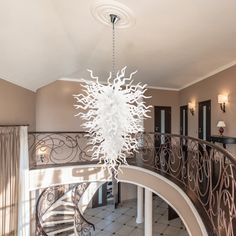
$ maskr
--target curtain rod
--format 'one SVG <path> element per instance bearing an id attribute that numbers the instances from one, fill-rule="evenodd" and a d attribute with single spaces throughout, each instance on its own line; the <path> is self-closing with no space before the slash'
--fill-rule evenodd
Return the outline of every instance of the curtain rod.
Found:
<path id="1" fill-rule="evenodd" d="M 0 125 L 0 127 L 14 127 L 25 126 L 29 126 L 29 124 L 10 124 L 8 125 Z"/>

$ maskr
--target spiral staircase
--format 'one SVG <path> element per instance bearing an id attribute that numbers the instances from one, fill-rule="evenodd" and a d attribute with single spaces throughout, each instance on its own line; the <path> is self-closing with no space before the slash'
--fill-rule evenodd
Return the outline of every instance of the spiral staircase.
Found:
<path id="1" fill-rule="evenodd" d="M 36 211 L 37 231 L 37 235 L 60 236 L 81 235 L 92 235 L 92 233 L 95 229 L 94 225 L 86 220 L 83 216 L 83 213 L 92 197 L 97 190 L 101 184 L 93 183 L 78 183 L 80 184 L 61 185 L 53 187 L 47 188 L 42 192 L 37 202 Z"/>

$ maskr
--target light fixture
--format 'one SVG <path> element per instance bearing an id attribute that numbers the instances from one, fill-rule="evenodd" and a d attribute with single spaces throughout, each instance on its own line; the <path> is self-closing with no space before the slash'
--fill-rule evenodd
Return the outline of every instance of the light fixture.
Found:
<path id="1" fill-rule="evenodd" d="M 191 101 L 193 102 L 189 102 L 188 105 L 189 110 L 192 115 L 194 115 L 195 109 L 195 102 Z"/>
<path id="2" fill-rule="evenodd" d="M 73 95 L 77 103 L 74 107 L 84 111 L 77 114 L 85 121 L 82 125 L 88 132 L 91 139 L 89 143 L 92 145 L 92 159 L 98 160 L 104 167 L 108 169 L 109 173 L 117 179 L 117 175 L 121 164 L 125 164 L 128 165 L 126 157 L 138 149 L 139 141 L 134 138 L 134 134 L 143 131 L 143 119 L 148 117 L 147 113 L 150 106 L 146 106 L 143 99 L 148 98 L 144 95 L 146 86 L 139 83 L 137 85 L 133 85 L 132 77 L 136 72 L 131 73 L 129 77 L 125 77 L 126 66 L 115 74 L 115 25 L 119 18 L 119 17 L 111 13 L 110 18 L 113 28 L 112 32 L 113 36 L 112 59 L 112 70 L 106 84 L 100 83 L 98 77 L 94 77 L 92 70 L 88 70 L 93 80 L 82 80 L 84 89 L 84 94 Z"/>
<path id="3" fill-rule="evenodd" d="M 218 97 L 218 102 L 220 105 L 221 110 L 224 112 L 226 112 L 226 108 L 225 107 L 228 102 L 228 95 L 219 94 Z"/>
<path id="4" fill-rule="evenodd" d="M 38 160 L 43 163 L 46 162 L 47 162 L 47 152 L 46 147 L 40 147 L 37 151 Z"/>
<path id="5" fill-rule="evenodd" d="M 219 132 L 221 136 L 222 136 L 224 132 L 224 127 L 225 129 L 226 125 L 224 121 L 218 121 L 217 126 L 219 128 Z"/>

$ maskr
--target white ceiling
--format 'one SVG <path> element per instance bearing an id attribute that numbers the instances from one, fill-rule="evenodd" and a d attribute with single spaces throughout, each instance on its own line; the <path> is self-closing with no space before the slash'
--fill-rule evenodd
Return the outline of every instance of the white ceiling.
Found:
<path id="1" fill-rule="evenodd" d="M 133 11 L 136 22 L 132 28 L 126 29 L 119 29 L 117 33 L 117 69 L 127 65 L 129 72 L 138 69 L 135 80 L 144 82 L 151 86 L 179 89 L 223 68 L 235 64 L 236 60 L 236 0 L 198 0 L 194 1 L 184 0 L 118 0 Z M 97 21 L 92 16 L 90 10 L 95 1 L 91 0 L 0 0 L 0 78 L 10 81 L 29 89 L 34 90 L 55 80 L 62 78 L 89 78 L 86 69 L 90 68 L 104 80 L 111 69 L 111 29 Z"/>

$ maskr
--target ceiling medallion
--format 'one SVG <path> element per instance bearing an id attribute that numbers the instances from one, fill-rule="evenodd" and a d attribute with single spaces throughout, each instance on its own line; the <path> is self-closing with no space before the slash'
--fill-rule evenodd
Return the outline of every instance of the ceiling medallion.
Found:
<path id="1" fill-rule="evenodd" d="M 106 1 L 96 1 L 92 7 L 90 9 L 92 14 L 94 18 L 103 24 L 110 27 L 111 26 L 110 15 L 111 14 L 115 15 L 119 17 L 119 21 L 116 24 L 116 28 L 127 28 L 131 27 L 135 24 L 135 20 L 133 12 L 126 6 L 123 4 L 119 2 L 112 0 L 108 0 Z"/>
<path id="2" fill-rule="evenodd" d="M 149 107 L 145 105 L 144 99 L 147 98 L 144 94 L 147 86 L 140 83 L 134 86 L 132 78 L 136 71 L 130 74 L 127 78 L 125 75 L 126 66 L 115 74 L 115 26 L 121 19 L 116 15 L 110 13 L 110 26 L 112 23 L 113 30 L 112 70 L 106 84 L 100 83 L 98 77 L 94 76 L 92 70 L 88 70 L 92 79 L 93 80 L 82 80 L 82 85 L 84 88 L 83 93 L 74 96 L 77 103 L 75 107 L 81 111 L 76 115 L 81 117 L 84 122 L 82 125 L 89 134 L 90 139 L 89 143 L 92 147 L 92 160 L 98 160 L 102 164 L 104 168 L 107 168 L 110 174 L 116 179 L 119 171 L 122 164 L 128 165 L 126 158 L 133 152 L 137 150 L 139 142 L 134 136 L 136 134 L 143 131 L 143 119 L 148 117 Z"/>

